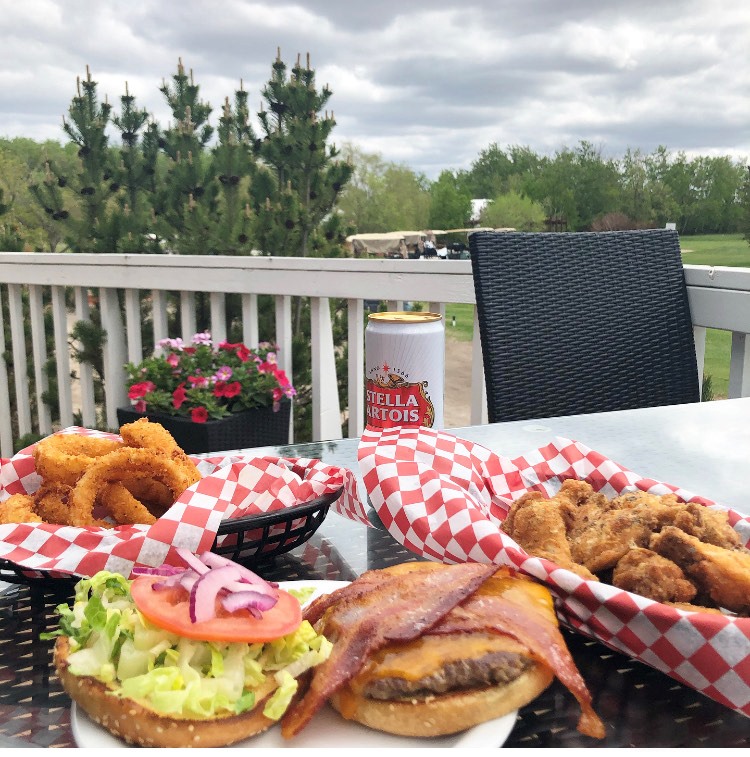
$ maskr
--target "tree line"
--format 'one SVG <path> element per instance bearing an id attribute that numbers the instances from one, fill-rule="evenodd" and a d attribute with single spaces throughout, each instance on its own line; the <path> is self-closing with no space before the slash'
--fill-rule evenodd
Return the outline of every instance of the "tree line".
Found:
<path id="1" fill-rule="evenodd" d="M 748 167 L 728 156 L 688 158 L 684 152 L 673 153 L 663 146 L 647 154 L 639 149 L 628 149 L 622 158 L 605 158 L 602 149 L 582 140 L 577 146 L 562 148 L 553 155 L 542 155 L 524 146 L 487 146 L 467 170 L 445 170 L 432 182 L 403 166 L 391 164 L 344 146 L 355 168 L 351 183 L 338 202 L 346 218 L 362 232 L 392 229 L 464 228 L 471 214 L 471 199 L 491 199 L 478 223 L 482 226 L 510 227 L 522 230 L 558 230 L 580 231 L 659 227 L 674 222 L 680 234 L 735 233 L 748 229 Z"/>
<path id="2" fill-rule="evenodd" d="M 545 156 L 525 146 L 492 144 L 482 150 L 468 169 L 442 171 L 436 180 L 345 143 L 340 150 L 329 142 L 336 120 L 326 106 L 333 92 L 316 88 L 314 69 L 297 61 L 290 71 L 278 56 L 262 94 L 264 102 L 256 116 L 259 132 L 251 125 L 247 91 L 241 85 L 222 105 L 216 127 L 211 125 L 212 108 L 200 98 L 200 87 L 180 61 L 175 74 L 160 87 L 174 120 L 163 129 L 138 104 L 126 83 L 118 112 L 100 96 L 90 72 L 80 79 L 62 128 L 68 142 L 0 139 L 0 248 L 7 250 L 142 252 L 174 252 L 182 254 L 248 254 L 254 250 L 272 255 L 343 255 L 346 234 L 404 229 L 465 228 L 471 221 L 471 199 L 489 200 L 479 225 L 530 230 L 563 229 L 573 231 L 660 227 L 672 221 L 682 235 L 747 231 L 748 167 L 728 156 L 691 158 L 662 146 L 647 154 L 635 147 L 618 158 L 604 156 L 602 149 L 586 141 Z"/>

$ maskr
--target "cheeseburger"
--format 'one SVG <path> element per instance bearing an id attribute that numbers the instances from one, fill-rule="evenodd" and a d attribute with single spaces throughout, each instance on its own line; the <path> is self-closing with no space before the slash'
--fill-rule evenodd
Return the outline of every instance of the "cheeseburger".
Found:
<path id="1" fill-rule="evenodd" d="M 351 584 L 311 602 L 304 617 L 334 645 L 330 657 L 310 672 L 308 688 L 282 719 L 282 734 L 289 739 L 299 732 L 327 700 L 344 717 L 378 730 L 405 736 L 429 737 L 456 733 L 515 710 L 533 701 L 557 676 L 579 702 L 582 712 L 578 727 L 582 733 L 598 738 L 604 737 L 604 726 L 591 707 L 591 698 L 560 633 L 550 592 L 543 586 L 504 568 L 473 563 L 449 566 L 424 562 L 401 564 L 390 569 L 369 571 Z"/>

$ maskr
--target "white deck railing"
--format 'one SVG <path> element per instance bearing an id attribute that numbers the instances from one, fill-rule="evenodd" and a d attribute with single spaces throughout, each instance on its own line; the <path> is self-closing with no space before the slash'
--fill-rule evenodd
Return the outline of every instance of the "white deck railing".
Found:
<path id="1" fill-rule="evenodd" d="M 76 366 L 77 379 L 71 379 L 69 321 L 89 318 L 89 289 L 98 288 L 101 323 L 107 334 L 103 357 L 105 377 L 105 414 L 107 427 L 117 429 L 116 407 L 128 404 L 123 366 L 128 361 L 139 362 L 142 357 L 140 293 L 145 290 L 151 293 L 154 339 L 180 336 L 188 340 L 197 330 L 193 304 L 196 291 L 210 294 L 211 333 L 216 340 L 225 339 L 225 294 L 241 294 L 243 341 L 249 345 L 258 344 L 257 296 L 272 295 L 275 299 L 276 333 L 282 366 L 291 375 L 291 355 L 292 315 L 292 296 L 311 297 L 313 437 L 317 441 L 341 436 L 342 411 L 338 399 L 333 338 L 327 299 L 347 299 L 349 341 L 347 431 L 351 437 L 362 433 L 364 414 L 364 300 L 387 300 L 391 309 L 401 309 L 404 301 L 422 301 L 432 310 L 444 313 L 446 303 L 475 303 L 470 261 L 383 260 L 256 257 L 94 254 L 0 253 L 0 284 L 6 284 L 11 327 L 9 345 L 0 330 L 0 349 L 13 357 L 14 372 L 9 376 L 5 361 L 0 361 L 0 455 L 8 457 L 13 449 L 12 409 L 18 412 L 18 435 L 52 432 L 52 420 L 40 396 L 48 389 L 43 367 L 48 357 L 42 301 L 51 302 L 61 426 L 73 425 L 75 411 L 80 411 L 84 426 L 96 425 L 91 366 Z M 701 375 L 707 327 L 732 331 L 729 395 L 750 396 L 750 346 L 745 345 L 750 329 L 750 269 L 685 266 Z M 481 354 L 475 316 L 472 358 L 471 424 L 487 421 Z M 167 291 L 181 294 L 181 334 L 167 333 Z M 34 374 L 39 418 L 32 417 L 29 407 L 28 370 Z M 75 313 L 67 313 L 66 287 L 74 292 Z M 24 328 L 26 318 L 30 324 L 31 342 L 27 344 Z M 119 305 L 118 290 L 124 292 L 124 319 Z M 14 387 L 17 407 L 11 408 L 10 385 Z M 29 309 L 24 313 L 23 292 L 28 291 Z"/>

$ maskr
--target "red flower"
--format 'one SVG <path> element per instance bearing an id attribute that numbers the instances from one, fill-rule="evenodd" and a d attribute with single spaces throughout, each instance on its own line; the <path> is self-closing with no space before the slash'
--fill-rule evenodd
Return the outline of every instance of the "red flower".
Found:
<path id="1" fill-rule="evenodd" d="M 212 392 L 213 396 L 218 397 L 222 397 L 226 396 L 225 393 L 225 389 L 227 382 L 223 381 L 218 381 L 214 384 L 214 388 Z"/>
<path id="2" fill-rule="evenodd" d="M 173 398 L 172 403 L 175 409 L 179 409 L 186 399 L 186 391 L 184 387 L 185 385 L 183 381 L 174 391 L 172 396 Z"/>
<path id="3" fill-rule="evenodd" d="M 134 384 L 129 388 L 128 395 L 129 399 L 140 399 L 156 388 L 154 383 L 150 381 L 146 381 L 140 383 Z"/>
<path id="4" fill-rule="evenodd" d="M 199 406 L 191 410 L 191 420 L 196 423 L 205 423 L 208 419 L 208 412 L 205 407 Z"/>
<path id="5" fill-rule="evenodd" d="M 279 385 L 283 388 L 290 386 L 290 382 L 284 370 L 275 370 L 275 376 Z"/>
<path id="6" fill-rule="evenodd" d="M 141 399 L 136 402 L 134 406 L 135 411 L 139 413 L 144 413 L 146 412 L 147 404 L 145 401 Z"/>
<path id="7" fill-rule="evenodd" d="M 252 354 L 250 350 L 243 344 L 237 345 L 236 354 L 241 362 L 247 362 L 250 358 Z"/>
<path id="8" fill-rule="evenodd" d="M 224 389 L 224 396 L 227 398 L 231 398 L 235 397 L 241 393 L 242 387 L 239 381 L 235 381 L 227 384 Z"/>

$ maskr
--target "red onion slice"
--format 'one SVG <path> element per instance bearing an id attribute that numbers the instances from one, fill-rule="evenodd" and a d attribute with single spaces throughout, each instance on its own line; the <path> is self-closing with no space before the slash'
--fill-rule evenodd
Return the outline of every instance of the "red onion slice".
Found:
<path id="1" fill-rule="evenodd" d="M 157 567 L 137 566 L 132 569 L 132 574 L 136 575 L 171 576 L 181 574 L 184 569 L 166 564 L 163 564 Z"/>
<path id="2" fill-rule="evenodd" d="M 256 617 L 260 618 L 262 612 L 269 610 L 276 605 L 278 599 L 265 594 L 261 594 L 252 590 L 235 592 L 227 595 L 221 598 L 222 606 L 229 612 L 234 612 L 241 609 L 247 609 Z"/>
<path id="3" fill-rule="evenodd" d="M 242 580 L 252 584 L 264 584 L 268 586 L 273 586 L 273 585 L 249 569 L 232 561 L 221 555 L 211 552 L 205 552 L 200 555 L 199 559 L 212 568 L 222 567 L 228 565 L 235 567 L 239 570 L 242 576 Z"/>
<path id="4" fill-rule="evenodd" d="M 217 597 L 225 610 L 229 613 L 244 609 L 257 618 L 262 618 L 262 613 L 274 607 L 278 601 L 278 584 L 266 581 L 251 570 L 220 555 L 210 552 L 195 555 L 187 549 L 177 547 L 176 552 L 187 567 L 180 568 L 165 564 L 157 567 L 138 567 L 133 569 L 133 575 L 157 576 L 161 579 L 152 583 L 152 589 L 158 591 L 180 588 L 188 593 L 189 614 L 192 622 L 196 623 L 216 617 Z"/>
<path id="5" fill-rule="evenodd" d="M 236 581 L 238 577 L 238 572 L 235 565 L 227 565 L 222 567 L 212 569 L 197 578 L 190 591 L 189 604 L 189 612 L 192 622 L 200 622 L 215 617 L 215 601 L 220 591 L 224 590 L 228 581 Z"/>
<path id="6" fill-rule="evenodd" d="M 210 567 L 197 556 L 185 548 L 177 548 L 176 551 L 178 555 L 185 563 L 188 567 L 193 569 L 197 574 L 204 574 L 210 571 Z"/>
<path id="7" fill-rule="evenodd" d="M 271 597 L 278 598 L 279 593 L 278 588 L 263 584 L 252 584 L 247 582 L 241 581 L 229 581 L 226 586 L 227 591 L 231 593 L 236 592 L 242 592 L 251 591 Z"/>

